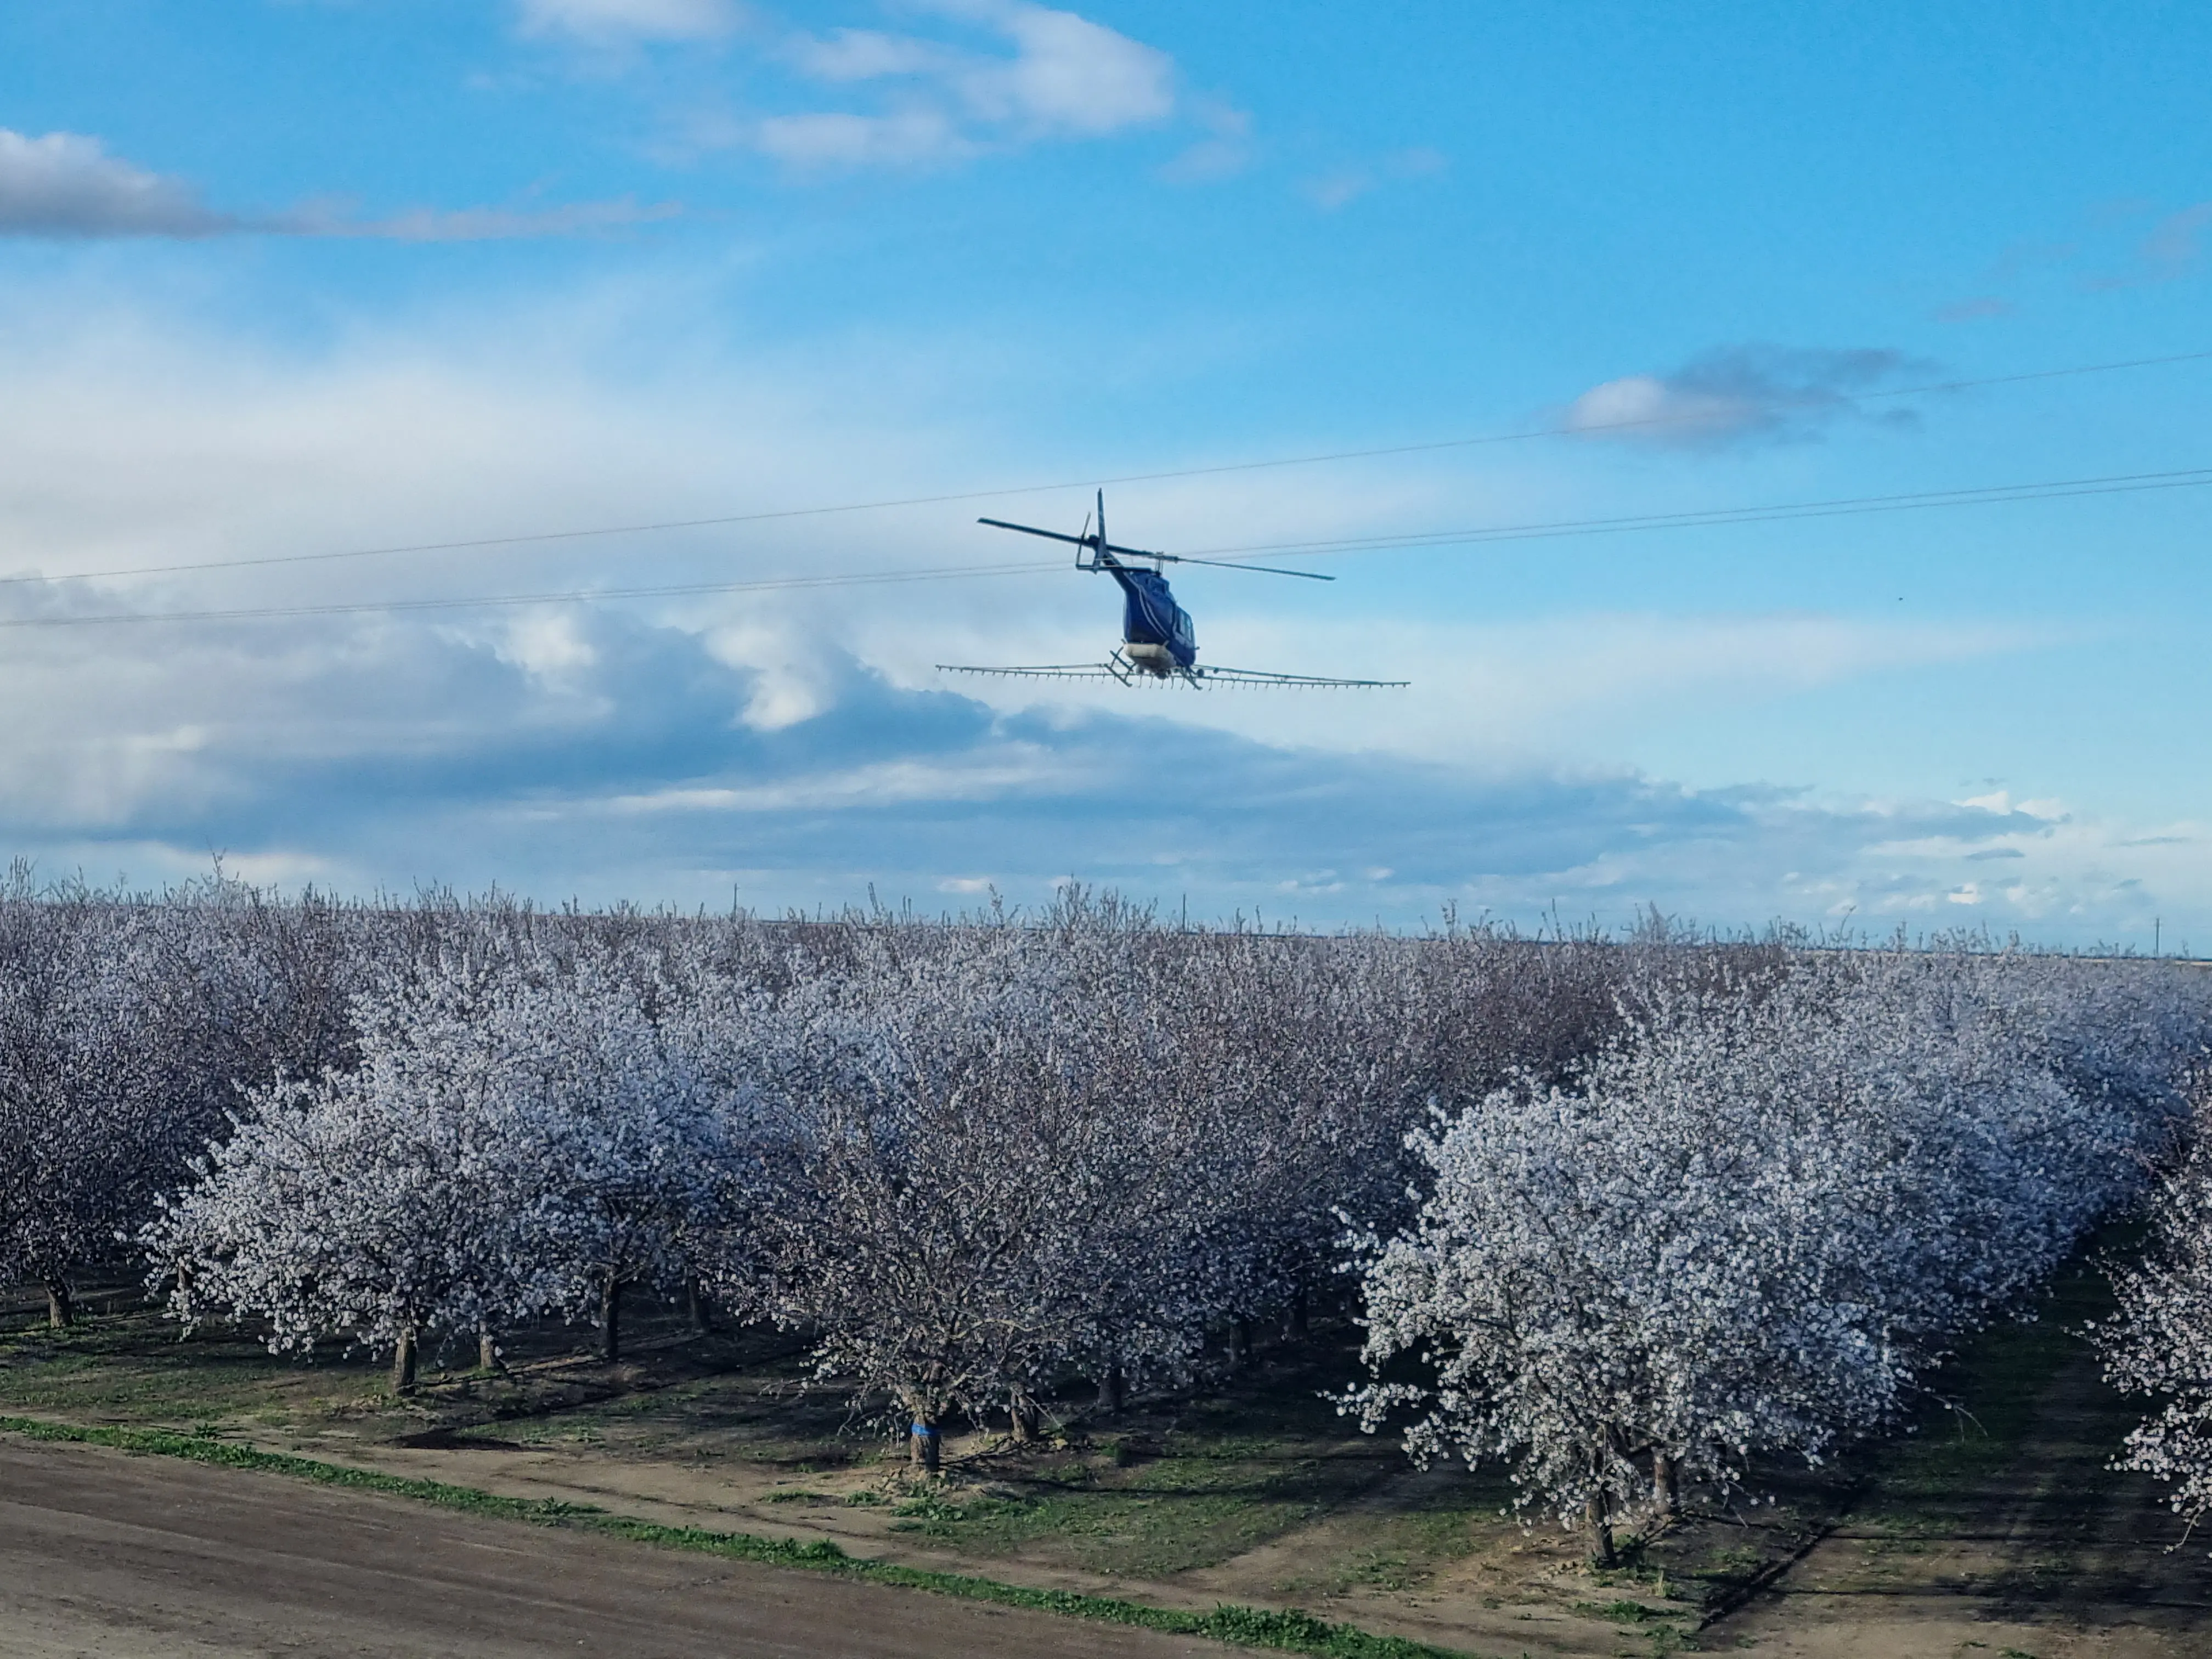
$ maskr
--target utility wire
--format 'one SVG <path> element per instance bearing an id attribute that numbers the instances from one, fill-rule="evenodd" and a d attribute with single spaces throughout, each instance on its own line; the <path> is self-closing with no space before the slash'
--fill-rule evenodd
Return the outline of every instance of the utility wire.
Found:
<path id="1" fill-rule="evenodd" d="M 2212 467 L 2000 485 L 1955 490 L 1859 497 L 1617 518 L 1541 522 L 1337 540 L 1259 544 L 1206 550 L 1214 555 L 1328 555 L 1785 521 L 1799 519 L 1990 505 L 2212 485 Z M 0 629 L 122 623 L 206 622 L 514 606 L 525 605 L 696 596 L 1025 575 L 1067 568 L 1062 561 L 1048 560 L 622 588 L 580 589 L 458 598 L 216 609 L 176 612 L 120 612 L 0 617 Z"/>
<path id="2" fill-rule="evenodd" d="M 2128 474 L 1963 489 L 1781 503 L 1753 507 L 1698 509 L 1677 513 L 1486 526 L 1340 539 L 1243 544 L 1194 550 L 1205 556 L 1313 556 L 1425 548 L 1672 528 L 1691 528 L 1940 507 L 1986 505 L 2212 485 L 2212 467 L 2149 473 Z"/>
<path id="3" fill-rule="evenodd" d="M 52 576 L 32 574 L 0 576 L 0 586 L 330 562 L 416 553 L 458 551 L 757 523 L 958 502 L 1146 482 L 1156 482 L 1436 452 L 1565 436 L 1581 436 L 1702 422 L 1711 418 L 1708 410 L 1613 421 L 1560 423 L 1489 434 L 1046 483 L 982 489 L 955 493 L 678 520 L 308 553 L 114 568 Z M 2212 349 L 1994 376 L 1957 380 L 1855 394 L 1859 400 L 1893 399 L 2211 360 Z"/>

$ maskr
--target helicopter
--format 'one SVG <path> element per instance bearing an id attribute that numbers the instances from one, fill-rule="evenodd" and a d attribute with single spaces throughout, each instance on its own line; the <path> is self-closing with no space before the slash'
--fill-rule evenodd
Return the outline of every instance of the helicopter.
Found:
<path id="1" fill-rule="evenodd" d="M 1114 679 L 1127 686 L 1151 682 L 1181 684 L 1199 690 L 1212 684 L 1314 688 L 1400 688 L 1408 681 L 1340 678 L 1199 665 L 1194 629 L 1189 613 L 1175 601 L 1163 568 L 1167 562 L 1194 564 L 1327 581 L 1333 576 L 1122 547 L 1108 541 L 1103 489 L 1097 494 L 1095 520 L 1087 516 L 1081 533 L 1076 535 L 988 518 L 978 519 L 982 525 L 1075 545 L 1078 570 L 1110 574 L 1125 596 L 1122 641 L 1104 663 L 994 666 L 938 664 L 939 672 L 1022 678 Z M 1124 562 L 1132 560 L 1152 561 L 1152 568 Z"/>

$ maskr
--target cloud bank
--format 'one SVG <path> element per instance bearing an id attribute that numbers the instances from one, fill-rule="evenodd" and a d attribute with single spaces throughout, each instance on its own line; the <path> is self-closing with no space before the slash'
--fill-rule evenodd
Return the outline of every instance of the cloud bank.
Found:
<path id="1" fill-rule="evenodd" d="M 2112 830 L 1997 799 L 1974 802 L 1836 800 L 1767 787 L 1694 791 L 1626 770 L 1484 770 L 1272 745 L 1133 714 L 1000 715 L 950 692 L 901 692 L 849 659 L 833 665 L 819 711 L 786 725 L 747 722 L 763 672 L 724 663 L 699 635 L 616 614 L 579 611 L 532 619 L 562 635 L 550 666 L 493 629 L 317 628 L 312 649 L 270 653 L 267 635 L 204 635 L 179 655 L 229 671 L 208 693 L 109 714 L 107 746 L 70 757 L 83 789 L 57 792 L 24 770 L 0 781 L 0 832 L 10 847 L 148 881 L 191 870 L 216 849 L 237 866 L 363 890 L 441 880 L 563 897 L 808 907 L 879 894 L 956 905 L 989 888 L 1033 903 L 1072 876 L 1208 918 L 1237 913 L 1316 926 L 1436 923 L 1446 911 L 1626 925 L 1646 905 L 1710 921 L 2017 927 L 2078 943 L 2127 933 L 2154 902 L 2140 872 L 2151 867 L 2167 902 L 2202 878 L 2204 829 L 2174 825 L 2148 854 Z"/>
<path id="2" fill-rule="evenodd" d="M 246 216 L 210 209 L 195 188 L 179 178 L 160 174 L 112 155 L 98 138 L 59 131 L 35 137 L 0 127 L 0 236 L 76 240 L 131 238 L 199 239 L 248 234 L 374 239 L 421 242 L 526 239 L 604 234 L 681 216 L 677 204 L 641 204 L 633 198 L 523 209 L 415 210 L 381 218 L 363 218 L 320 205 Z"/>
<path id="3" fill-rule="evenodd" d="M 1633 375 L 1605 382 L 1584 392 L 1570 405 L 1565 424 L 1587 436 L 1647 446 L 1698 448 L 1754 442 L 1805 441 L 1816 438 L 1841 421 L 1911 422 L 1903 411 L 1870 411 L 1861 400 L 1929 367 L 1892 349 L 1825 349 L 1747 343 L 1705 352 L 1669 374 Z"/>
<path id="4" fill-rule="evenodd" d="M 59 131 L 36 137 L 0 128 L 0 234 L 75 238 L 125 237 L 204 237 L 247 229 L 246 222 L 209 209 L 191 185 L 179 179 L 156 174 L 109 154 L 100 139 Z"/>

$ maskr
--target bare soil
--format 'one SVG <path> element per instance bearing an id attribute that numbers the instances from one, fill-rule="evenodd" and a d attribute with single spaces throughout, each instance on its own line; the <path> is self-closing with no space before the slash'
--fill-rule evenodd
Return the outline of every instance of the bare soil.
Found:
<path id="1" fill-rule="evenodd" d="M 1019 1659 L 1046 1652 L 1091 1659 L 1157 1659 L 1228 1652 L 1214 1644 L 1073 1620 L 439 1511 L 376 1495 L 330 1492 L 282 1477 L 0 1437 L 0 1648 L 15 1659 L 242 1659 L 276 1655 L 352 1659 L 523 1659 L 556 1653 L 622 1656 L 623 1659 L 895 1659 L 902 1655 Z"/>
<path id="2" fill-rule="evenodd" d="M 1711 1632 L 1787 1659 L 1969 1659 L 1976 1654 L 2050 1659 L 2174 1659 L 2212 1654 L 2212 1565 L 2203 1539 L 2188 1544 L 2154 1482 L 2108 1467 L 2136 1412 L 2104 1383 L 2094 1353 L 2076 1334 L 2080 1322 L 2105 1311 L 2102 1279 L 2078 1267 L 2062 1275 L 2038 1324 L 1993 1334 L 1954 1370 L 1974 1415 L 1927 1424 L 1917 1442 L 1890 1448 L 1858 1504 L 1768 1592 Z"/>

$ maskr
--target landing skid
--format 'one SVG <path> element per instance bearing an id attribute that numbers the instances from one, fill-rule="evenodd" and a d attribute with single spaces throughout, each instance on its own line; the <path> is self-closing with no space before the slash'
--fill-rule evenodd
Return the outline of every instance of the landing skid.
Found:
<path id="1" fill-rule="evenodd" d="M 998 666 L 937 664 L 939 671 L 999 677 L 1068 679 L 1110 679 L 1125 685 L 1182 684 L 1200 690 L 1212 684 L 1317 689 L 1395 689 L 1408 686 L 1411 682 L 1327 678 L 1208 665 L 1179 666 L 1171 676 L 1159 676 L 1139 667 L 1118 651 L 1105 663 Z"/>

